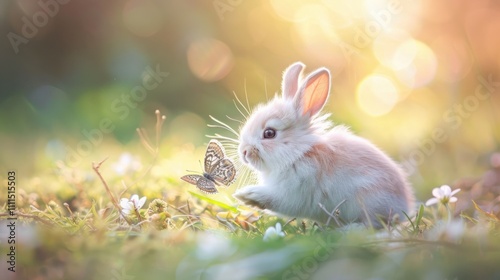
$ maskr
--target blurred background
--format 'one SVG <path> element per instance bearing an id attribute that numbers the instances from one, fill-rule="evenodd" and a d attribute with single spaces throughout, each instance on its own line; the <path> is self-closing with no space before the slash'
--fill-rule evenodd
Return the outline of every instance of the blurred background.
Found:
<path id="1" fill-rule="evenodd" d="M 37 0 L 13 0 L 0 2 L 0 137 L 1 149 L 0 170 L 17 169 L 23 177 L 52 168 L 57 160 L 65 160 L 70 166 L 90 168 L 89 162 L 101 159 L 109 152 L 139 149 L 136 127 L 154 128 L 154 110 L 159 109 L 166 117 L 161 146 L 170 148 L 171 154 L 184 145 L 202 146 L 209 141 L 204 135 L 222 131 L 207 127 L 210 115 L 223 120 L 226 115 L 242 119 L 233 103 L 233 92 L 252 106 L 264 101 L 280 91 L 282 70 L 295 61 L 305 62 L 307 73 L 323 65 L 332 71 L 332 92 L 325 111 L 331 112 L 333 122 L 347 124 L 358 134 L 371 140 L 401 163 L 410 174 L 417 193 L 465 177 L 480 176 L 490 165 L 490 155 L 500 148 L 500 1 L 476 1 L 386 0 L 312 1 L 281 0 L 261 1 L 226 0 L 195 1 L 173 0 Z M 181 170 L 197 168 L 198 164 L 194 161 L 178 165 Z M 239 123 L 229 122 L 237 129 Z"/>

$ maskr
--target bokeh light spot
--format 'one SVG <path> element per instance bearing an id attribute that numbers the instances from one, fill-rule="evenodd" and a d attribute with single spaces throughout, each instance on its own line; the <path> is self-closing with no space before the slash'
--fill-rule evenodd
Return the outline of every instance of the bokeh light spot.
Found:
<path id="1" fill-rule="evenodd" d="M 371 75 L 367 77 L 358 85 L 356 94 L 358 106 L 366 113 L 372 116 L 380 116 L 390 112 L 398 100 L 398 92 L 396 87 L 390 79 L 381 75 Z"/>
<path id="2" fill-rule="evenodd" d="M 30 104 L 38 111 L 44 113 L 54 113 L 59 110 L 65 106 L 66 102 L 68 102 L 68 98 L 66 93 L 60 89 L 50 85 L 41 85 L 32 92 L 28 97 Z"/>
<path id="3" fill-rule="evenodd" d="M 45 147 L 45 154 L 51 161 L 55 161 L 64 159 L 66 152 L 64 145 L 64 144 L 61 140 L 57 139 L 52 139 L 47 142 L 47 143 Z"/>
<path id="4" fill-rule="evenodd" d="M 107 64 L 109 71 L 114 78 L 123 81 L 138 83 L 140 82 L 140 76 L 143 71 L 148 64 L 148 59 L 146 55 L 142 51 L 142 50 L 131 44 L 126 45 L 119 45 L 114 51 L 112 56 L 110 56 L 108 64 Z"/>
<path id="5" fill-rule="evenodd" d="M 308 19 L 304 21 L 296 24 L 295 23 L 295 27 L 299 32 L 302 36 L 304 41 L 306 42 L 310 39 L 320 35 L 329 40 L 335 43 L 339 38 L 335 31 L 335 27 L 334 22 L 329 18 L 331 17 L 327 10 L 323 7 L 319 5 L 310 4 L 308 5 L 303 5 L 296 13 L 298 18 Z"/>
<path id="6" fill-rule="evenodd" d="M 416 57 L 417 49 L 417 45 L 415 40 L 410 38 L 400 43 L 396 49 L 391 62 L 392 69 L 396 71 L 408 67 Z"/>
<path id="7" fill-rule="evenodd" d="M 298 18 L 304 19 L 294 24 L 294 29 L 292 29 L 292 38 L 297 49 L 301 51 L 303 55 L 308 57 L 318 64 L 327 65 L 336 65 L 331 69 L 333 78 L 344 70 L 344 66 L 349 58 L 342 51 L 340 47 L 342 40 L 337 33 L 335 27 L 339 24 L 345 24 L 336 19 L 332 19 L 331 14 L 329 14 L 327 9 L 319 5 L 313 4 L 307 4 L 298 9 L 296 13 Z"/>
<path id="8" fill-rule="evenodd" d="M 211 82 L 219 80 L 225 77 L 229 73 L 233 66 L 234 62 L 233 54 L 226 44 L 217 40 L 209 38 L 205 38 L 192 42 L 189 47 L 187 53 L 188 64 L 193 74 L 200 79 L 204 81 Z"/>
<path id="9" fill-rule="evenodd" d="M 402 68 L 410 63 L 409 61 L 415 54 L 410 53 L 411 57 L 405 58 L 404 56 L 396 58 L 395 56 L 400 45 L 404 42 L 411 38 L 409 34 L 405 30 L 399 29 L 391 28 L 377 36 L 374 41 L 373 46 L 373 52 L 378 61 L 383 65 L 395 69 Z M 403 55 L 398 53 L 399 56 Z"/>
<path id="10" fill-rule="evenodd" d="M 437 60 L 435 55 L 431 48 L 424 43 L 414 39 L 409 39 L 400 44 L 394 55 L 392 63 L 392 68 L 400 81 L 407 85 L 408 87 L 415 88 L 423 86 L 430 82 L 435 77 L 437 66 Z"/>

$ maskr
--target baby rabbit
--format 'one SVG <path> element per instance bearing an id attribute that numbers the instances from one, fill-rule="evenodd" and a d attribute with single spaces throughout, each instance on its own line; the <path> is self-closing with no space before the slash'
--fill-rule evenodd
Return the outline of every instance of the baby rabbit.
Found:
<path id="1" fill-rule="evenodd" d="M 301 74 L 305 64 L 297 61 L 285 70 L 282 83 L 282 95 L 276 97 L 266 104 L 257 106 L 241 129 L 238 152 L 242 161 L 258 172 L 259 184 L 247 186 L 237 191 L 233 196 L 247 204 L 292 217 L 306 218 L 325 223 L 330 216 L 319 207 L 320 202 L 330 212 L 345 199 L 339 209 L 338 217 L 345 223 L 360 223 L 378 228 L 382 226 L 381 221 L 390 221 L 393 215 L 399 215 L 399 220 L 405 220 L 403 211 L 409 215 L 414 203 L 414 194 L 399 166 L 372 143 L 351 133 L 345 125 L 333 126 L 327 119 L 328 115 L 318 115 L 328 98 L 330 90 L 330 72 L 325 68 L 318 69 L 302 79 Z"/>

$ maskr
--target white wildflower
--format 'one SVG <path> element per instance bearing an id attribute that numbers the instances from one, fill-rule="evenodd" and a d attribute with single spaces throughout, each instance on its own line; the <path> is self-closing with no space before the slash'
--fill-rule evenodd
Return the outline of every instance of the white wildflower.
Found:
<path id="1" fill-rule="evenodd" d="M 281 238 L 285 236 L 285 234 L 286 233 L 282 232 L 281 224 L 278 222 L 275 227 L 269 227 L 266 231 L 264 235 L 263 240 L 267 242 L 268 241 L 275 240 Z"/>
<path id="2" fill-rule="evenodd" d="M 146 197 L 145 196 L 139 199 L 138 195 L 136 194 L 129 199 L 123 197 L 120 201 L 120 205 L 122 209 L 122 213 L 125 215 L 129 215 L 136 210 L 138 210 L 142 208 L 146 201 Z"/>
<path id="3" fill-rule="evenodd" d="M 434 197 L 430 199 L 426 202 L 426 206 L 429 206 L 438 203 L 440 203 L 447 207 L 448 203 L 453 203 L 457 201 L 457 198 L 452 195 L 454 195 L 460 191 L 460 189 L 456 189 L 452 191 L 451 190 L 450 186 L 446 185 L 444 185 L 439 188 L 434 188 L 432 192 L 432 193 Z"/>

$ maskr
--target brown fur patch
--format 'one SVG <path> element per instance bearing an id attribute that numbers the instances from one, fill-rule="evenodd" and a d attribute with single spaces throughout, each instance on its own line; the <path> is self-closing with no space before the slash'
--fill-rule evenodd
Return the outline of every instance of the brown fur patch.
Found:
<path id="1" fill-rule="evenodd" d="M 320 181 L 323 174 L 330 174 L 334 172 L 336 162 L 335 155 L 329 147 L 325 144 L 317 144 L 312 147 L 309 151 L 304 154 L 305 158 L 315 163 L 315 165 L 319 167 L 319 170 L 317 170 L 316 177 L 317 180 Z"/>

